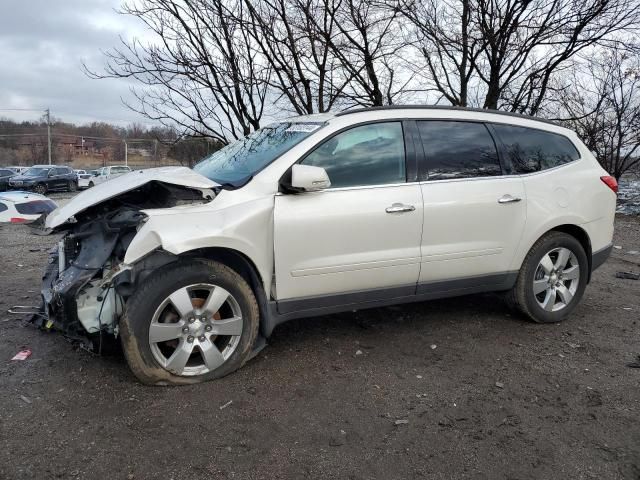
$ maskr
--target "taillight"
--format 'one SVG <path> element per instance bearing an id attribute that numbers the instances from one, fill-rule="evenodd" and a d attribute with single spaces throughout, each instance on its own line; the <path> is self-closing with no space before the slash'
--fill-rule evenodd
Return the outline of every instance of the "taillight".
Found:
<path id="1" fill-rule="evenodd" d="M 613 176 L 603 176 L 599 178 L 613 191 L 613 192 L 617 194 L 618 192 L 618 184 L 616 180 Z"/>
<path id="2" fill-rule="evenodd" d="M 10 220 L 11 223 L 23 223 L 27 222 L 27 219 L 19 217 L 12 217 Z"/>

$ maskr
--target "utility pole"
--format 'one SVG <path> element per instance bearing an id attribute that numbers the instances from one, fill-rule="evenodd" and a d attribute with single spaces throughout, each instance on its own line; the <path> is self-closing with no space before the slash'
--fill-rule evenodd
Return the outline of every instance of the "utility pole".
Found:
<path id="1" fill-rule="evenodd" d="M 48 164 L 50 165 L 52 164 L 51 159 L 51 129 L 50 112 L 50 108 L 46 109 L 45 114 L 47 122 L 47 126 L 48 146 Z"/>
<path id="2" fill-rule="evenodd" d="M 124 140 L 125 150 L 125 166 L 128 166 L 128 147 L 126 139 Z"/>

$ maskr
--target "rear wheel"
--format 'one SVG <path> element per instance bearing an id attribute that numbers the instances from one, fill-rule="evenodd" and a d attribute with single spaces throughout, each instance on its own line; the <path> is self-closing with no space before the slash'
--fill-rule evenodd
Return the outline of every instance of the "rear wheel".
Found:
<path id="1" fill-rule="evenodd" d="M 250 287 L 237 272 L 218 262 L 190 259 L 173 263 L 152 274 L 128 301 L 125 313 L 120 324 L 123 347 L 129 366 L 138 379 L 147 384 L 183 384 L 196 383 L 222 377 L 241 367 L 250 356 L 258 332 L 259 312 L 256 299 Z"/>
<path id="2" fill-rule="evenodd" d="M 539 323 L 550 323 L 559 322 L 567 318 L 579 302 L 585 290 L 588 276 L 588 260 L 583 247 L 576 238 L 562 232 L 551 232 L 536 242 L 527 255 L 521 269 L 515 286 L 508 296 L 509 302 L 532 320 Z"/>
<path id="3" fill-rule="evenodd" d="M 48 190 L 46 184 L 40 183 L 33 188 L 34 192 L 42 195 L 46 194 L 47 190 Z"/>
<path id="4" fill-rule="evenodd" d="M 68 188 L 69 192 L 76 192 L 77 190 L 77 184 L 75 181 L 72 181 L 68 182 Z"/>
<path id="5" fill-rule="evenodd" d="M 90 188 L 94 187 L 94 183 L 91 181 L 90 183 L 89 181 L 88 188 Z"/>

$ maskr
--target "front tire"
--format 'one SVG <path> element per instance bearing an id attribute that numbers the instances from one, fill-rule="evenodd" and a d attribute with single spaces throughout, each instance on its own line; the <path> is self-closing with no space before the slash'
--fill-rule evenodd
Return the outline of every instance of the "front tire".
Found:
<path id="1" fill-rule="evenodd" d="M 46 185 L 47 184 L 39 183 L 33 188 L 34 192 L 41 195 L 45 195 L 46 194 L 48 189 Z"/>
<path id="2" fill-rule="evenodd" d="M 72 181 L 71 180 L 68 184 L 68 191 L 72 193 L 77 191 L 78 187 L 76 182 Z"/>
<path id="3" fill-rule="evenodd" d="M 554 323 L 564 321 L 576 307 L 583 295 L 587 283 L 589 263 L 584 249 L 576 238 L 563 232 L 550 232 L 537 241 L 527 255 L 520 270 L 515 286 L 507 295 L 508 303 L 515 307 L 530 319 L 538 323 Z"/>
<path id="4" fill-rule="evenodd" d="M 153 385 L 180 384 L 193 384 L 222 377 L 240 368 L 250 357 L 259 329 L 259 310 L 255 295 L 245 280 L 236 272 L 222 263 L 201 259 L 187 259 L 172 263 L 151 274 L 128 301 L 120 326 L 123 349 L 128 363 L 135 376 L 143 383 Z"/>

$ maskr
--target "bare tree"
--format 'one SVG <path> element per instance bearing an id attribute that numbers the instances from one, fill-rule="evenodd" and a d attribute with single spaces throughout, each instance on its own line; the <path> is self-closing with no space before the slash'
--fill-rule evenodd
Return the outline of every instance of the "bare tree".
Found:
<path id="1" fill-rule="evenodd" d="M 401 0 L 401 12 L 410 22 L 413 28 L 415 41 L 431 75 L 432 87 L 451 103 L 458 105 L 473 105 L 536 115 L 545 97 L 553 86 L 554 75 L 569 66 L 577 55 L 596 45 L 620 45 L 617 34 L 636 32 L 640 19 L 640 9 L 636 0 L 601 0 L 585 2 L 580 0 Z"/>
<path id="2" fill-rule="evenodd" d="M 323 7 L 333 20 L 336 33 L 327 38 L 330 51 L 339 63 L 339 69 L 348 85 L 342 95 L 348 103 L 365 106 L 377 106 L 395 103 L 397 97 L 404 92 L 411 79 L 399 71 L 400 67 L 401 53 L 407 46 L 401 34 L 400 11 L 396 6 L 383 8 L 380 2 L 369 0 L 322 0 Z"/>
<path id="3" fill-rule="evenodd" d="M 340 78 L 337 72 L 338 63 L 332 53 L 330 46 L 330 41 L 335 32 L 335 21 L 330 11 L 324 8 L 322 0 L 245 0 L 246 6 L 251 18 L 250 30 L 253 38 L 272 74 L 268 83 L 278 95 L 276 104 L 285 99 L 285 105 L 297 114 L 308 114 L 328 111 L 334 106 L 348 83 L 348 79 Z"/>
<path id="4" fill-rule="evenodd" d="M 607 50 L 599 55 L 591 58 L 586 72 L 574 72 L 572 79 L 572 88 L 556 99 L 560 117 L 568 126 L 575 130 L 605 169 L 618 179 L 626 172 L 640 164 L 640 57 L 614 50 Z"/>
<path id="5" fill-rule="evenodd" d="M 138 104 L 127 106 L 149 118 L 167 125 L 178 125 L 184 134 L 211 137 L 226 143 L 259 128 L 264 109 L 267 92 L 266 72 L 260 65 L 250 39 L 246 23 L 247 17 L 242 0 L 142 0 L 123 4 L 121 13 L 139 18 L 155 35 L 156 43 L 145 43 L 137 39 L 130 41 L 122 39 L 120 46 L 106 52 L 107 62 L 104 72 L 87 71 L 93 78 L 133 78 L 144 87 L 132 89 Z"/>

